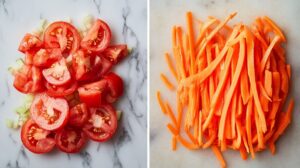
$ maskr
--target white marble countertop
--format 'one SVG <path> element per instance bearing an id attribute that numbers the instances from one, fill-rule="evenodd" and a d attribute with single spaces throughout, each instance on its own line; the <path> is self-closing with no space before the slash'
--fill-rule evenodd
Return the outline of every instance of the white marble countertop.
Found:
<path id="1" fill-rule="evenodd" d="M 0 168 L 94 168 L 102 167 L 107 168 L 145 168 L 147 164 L 147 98 L 146 94 L 147 80 L 147 12 L 146 0 L 25 0 L 0 0 L 0 54 L 1 58 L 0 69 L 0 90 L 1 90 L 0 103 Z M 20 131 L 10 129 L 5 126 L 5 120 L 8 118 L 15 118 L 14 109 L 22 103 L 23 96 L 14 89 L 12 85 L 13 80 L 7 69 L 10 64 L 14 63 L 17 58 L 22 57 L 22 54 L 17 51 L 18 44 L 25 33 L 33 30 L 36 26 L 41 18 L 47 19 L 48 21 L 61 20 L 70 17 L 77 26 L 81 19 L 88 14 L 104 19 L 110 26 L 112 30 L 114 43 L 127 43 L 129 47 L 133 48 L 132 54 L 118 66 L 114 70 L 123 77 L 126 87 L 125 94 L 116 104 L 117 108 L 123 111 L 122 118 L 119 124 L 117 133 L 111 141 L 104 143 L 100 143 L 89 141 L 85 149 L 78 154 L 72 154 L 68 155 L 57 150 L 49 154 L 37 155 L 30 152 L 23 147 L 20 139 Z"/>
<path id="2" fill-rule="evenodd" d="M 226 151 L 224 155 L 229 168 L 271 168 L 294 167 L 299 167 L 300 163 L 299 154 L 300 156 L 300 107 L 299 103 L 300 97 L 300 80 L 299 76 L 300 70 L 300 46 L 299 48 L 300 40 L 300 1 L 296 0 L 232 0 L 196 0 L 192 1 L 160 0 L 151 0 L 150 5 L 150 69 L 150 126 L 150 158 L 151 156 L 150 164 L 152 168 L 161 168 L 165 167 L 180 168 L 186 168 L 203 167 L 208 168 L 213 167 L 217 168 L 220 167 L 219 163 L 211 150 L 193 151 L 187 150 L 180 145 L 175 153 L 171 149 L 171 136 L 169 132 L 166 128 L 166 123 L 170 120 L 163 115 L 156 100 L 156 90 L 161 90 L 163 95 L 173 102 L 173 107 L 175 104 L 175 94 L 171 94 L 165 87 L 160 80 L 159 76 L 160 72 L 166 73 L 175 84 L 175 79 L 172 79 L 165 62 L 163 54 L 167 51 L 171 51 L 171 29 L 173 25 L 186 25 L 185 18 L 185 11 L 190 10 L 198 17 L 204 19 L 209 15 L 216 16 L 223 19 L 230 13 L 235 11 L 239 14 L 229 23 L 236 23 L 242 21 L 248 24 L 252 22 L 256 16 L 267 15 L 274 19 L 283 29 L 288 41 L 287 46 L 287 56 L 288 61 L 292 66 L 292 88 L 290 92 L 295 99 L 295 106 L 293 114 L 293 120 L 290 126 L 276 144 L 277 150 L 276 155 L 272 156 L 269 151 L 258 153 L 255 160 L 250 159 L 243 161 L 240 157 L 239 152 L 231 151 Z"/>

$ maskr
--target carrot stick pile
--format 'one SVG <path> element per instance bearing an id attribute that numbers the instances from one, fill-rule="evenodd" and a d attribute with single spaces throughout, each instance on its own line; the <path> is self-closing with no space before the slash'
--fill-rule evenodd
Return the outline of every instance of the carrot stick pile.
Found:
<path id="1" fill-rule="evenodd" d="M 254 159 L 256 151 L 262 151 L 268 147 L 273 155 L 275 151 L 275 143 L 279 137 L 289 125 L 294 104 L 294 100 L 290 99 L 286 111 L 282 110 L 288 94 L 291 75 L 291 66 L 286 63 L 285 49 L 281 46 L 286 40 L 280 28 L 267 16 L 257 18 L 251 26 L 239 24 L 230 27 L 227 23 L 237 14 L 232 12 L 224 21 L 209 16 L 206 22 L 194 18 L 191 12 L 187 12 L 186 16 L 187 26 L 185 32 L 181 26 L 174 26 L 172 30 L 172 48 L 173 54 L 165 53 L 165 59 L 171 73 L 178 83 L 174 84 L 165 75 L 161 74 L 162 81 L 170 91 L 176 91 L 176 104 L 175 111 L 168 101 L 163 99 L 161 93 L 157 90 L 157 99 L 164 114 L 170 118 L 170 122 L 166 125 L 172 136 L 172 149 L 176 150 L 178 143 L 189 149 L 203 149 L 211 147 L 220 162 L 222 167 L 226 167 L 226 163 L 221 153 L 229 148 L 240 152 L 242 159 L 247 159 L 249 154 Z"/>

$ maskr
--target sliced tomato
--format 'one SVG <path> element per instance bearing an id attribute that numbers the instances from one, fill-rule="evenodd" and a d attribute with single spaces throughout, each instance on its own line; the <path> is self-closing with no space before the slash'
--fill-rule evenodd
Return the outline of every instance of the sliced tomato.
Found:
<path id="1" fill-rule="evenodd" d="M 79 127 L 83 125 L 88 120 L 89 114 L 88 109 L 85 103 L 81 103 L 79 104 L 78 104 L 71 108 L 70 112 L 69 125 L 76 126 L 74 127 Z"/>
<path id="2" fill-rule="evenodd" d="M 21 139 L 24 146 L 29 150 L 34 153 L 40 154 L 49 152 L 53 149 L 55 145 L 55 141 L 50 131 L 45 130 L 39 127 L 33 120 L 30 119 L 25 122 L 26 123 L 22 126 L 21 135 Z"/>
<path id="3" fill-rule="evenodd" d="M 114 45 L 110 46 L 104 50 L 102 54 L 101 55 L 108 59 L 110 61 L 115 64 L 122 60 L 122 59 L 128 55 L 128 51 L 127 46 L 126 44 L 121 44 L 119 45 Z"/>
<path id="4" fill-rule="evenodd" d="M 27 33 L 23 38 L 19 46 L 18 50 L 21 52 L 25 53 L 25 52 L 33 49 L 40 48 L 43 44 L 43 42 L 39 39 L 40 38 L 32 34 Z"/>
<path id="5" fill-rule="evenodd" d="M 25 52 L 25 64 L 28 65 L 32 65 L 33 63 L 34 56 L 39 49 L 31 49 L 33 50 L 29 50 Z"/>
<path id="6" fill-rule="evenodd" d="M 41 93 L 41 94 L 36 95 L 31 105 L 30 110 L 31 118 L 42 128 L 46 130 L 56 130 L 63 127 L 67 122 L 69 117 L 69 108 L 68 104 L 66 100 L 62 98 L 56 98 L 50 97 L 46 94 L 45 93 Z"/>
<path id="7" fill-rule="evenodd" d="M 99 107 L 102 103 L 103 100 L 102 99 L 104 93 L 107 86 L 107 85 L 106 81 L 102 80 L 99 81 L 84 85 L 78 88 L 79 95 L 81 102 L 85 102 L 88 107 Z"/>
<path id="8" fill-rule="evenodd" d="M 34 66 L 27 65 L 23 65 L 23 67 L 17 71 L 14 75 L 15 77 L 13 85 L 19 91 L 23 93 L 33 93 L 38 92 L 43 90 L 42 79 L 42 75 L 40 69 Z"/>
<path id="9" fill-rule="evenodd" d="M 108 46 L 110 42 L 111 38 L 111 31 L 108 25 L 103 21 L 99 19 L 98 18 L 88 32 L 86 36 L 82 39 L 81 43 L 81 47 L 87 50 L 98 53 L 104 51 Z"/>
<path id="10" fill-rule="evenodd" d="M 49 66 L 55 62 L 56 61 L 62 58 L 62 54 L 60 49 L 58 48 L 55 48 L 51 49 L 41 49 L 36 52 L 33 58 L 33 64 L 36 66 L 41 66 L 46 67 L 44 66 Z"/>
<path id="11" fill-rule="evenodd" d="M 86 54 L 83 50 L 78 50 L 74 55 L 73 53 L 72 60 L 72 65 L 75 72 L 75 78 L 78 80 L 82 79 L 86 73 L 88 73 L 92 68 L 90 58 L 90 56 Z"/>
<path id="12" fill-rule="evenodd" d="M 94 81 L 98 80 L 111 69 L 112 65 L 112 63 L 105 58 L 97 55 L 92 55 L 82 50 L 78 50 L 73 56 L 72 63 L 75 74 L 76 79 L 80 81 Z"/>
<path id="13" fill-rule="evenodd" d="M 70 81 L 68 84 L 60 86 L 54 85 L 52 85 L 47 82 L 46 81 L 45 85 L 47 89 L 46 94 L 47 92 L 47 95 L 54 97 L 60 97 L 69 95 L 73 93 L 77 90 L 78 85 L 76 81 Z"/>
<path id="14" fill-rule="evenodd" d="M 80 36 L 76 28 L 70 24 L 66 22 L 60 21 L 52 23 L 48 26 L 44 34 L 45 47 L 50 48 L 60 48 L 63 53 L 63 54 L 68 55 L 78 50 L 80 46 Z"/>
<path id="15" fill-rule="evenodd" d="M 80 151 L 81 149 L 85 144 L 87 140 L 87 138 L 85 134 L 81 129 L 70 127 L 65 127 L 65 128 L 61 130 L 56 134 L 55 139 L 57 146 L 61 151 L 68 153 L 76 153 Z"/>
<path id="16" fill-rule="evenodd" d="M 98 108 L 90 108 L 90 114 L 91 116 L 89 121 L 84 125 L 83 130 L 90 139 L 97 141 L 102 142 L 106 141 L 112 137 L 116 131 L 117 127 L 117 121 L 116 112 L 114 108 L 110 105 L 108 104 L 102 106 Z"/>
<path id="17" fill-rule="evenodd" d="M 112 72 L 111 72 L 104 76 L 104 80 L 106 80 L 108 88 L 108 93 L 106 93 L 106 100 L 108 103 L 112 103 L 116 101 L 123 93 L 124 89 L 123 82 L 122 78 L 116 74 Z"/>
<path id="18" fill-rule="evenodd" d="M 63 85 L 67 83 L 71 80 L 71 75 L 68 69 L 66 64 L 66 60 L 63 58 L 51 65 L 51 67 L 42 71 L 44 77 L 47 81 L 48 82 L 53 85 Z"/>

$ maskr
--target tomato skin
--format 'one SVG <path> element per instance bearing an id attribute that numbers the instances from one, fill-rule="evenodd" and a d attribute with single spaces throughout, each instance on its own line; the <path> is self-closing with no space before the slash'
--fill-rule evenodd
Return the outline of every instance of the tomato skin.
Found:
<path id="1" fill-rule="evenodd" d="M 18 50 L 21 52 L 25 53 L 27 51 L 38 48 L 42 47 L 43 43 L 40 39 L 38 39 L 40 38 L 32 34 L 27 33 L 23 38 L 19 46 Z"/>
<path id="2" fill-rule="evenodd" d="M 44 39 L 46 48 L 60 48 L 62 52 L 66 55 L 72 54 L 78 50 L 80 46 L 80 36 L 76 28 L 68 22 L 58 21 L 59 22 L 54 22 L 48 26 L 44 33 Z"/>
<path id="3" fill-rule="evenodd" d="M 99 81 L 84 85 L 78 88 L 79 95 L 80 99 L 80 101 L 86 103 L 87 106 L 90 107 L 99 107 L 103 102 L 102 98 L 105 91 L 105 89 L 107 86 L 107 85 L 106 81 L 101 80 Z"/>
<path id="4" fill-rule="evenodd" d="M 76 81 L 72 81 L 70 82 L 69 83 L 69 84 L 61 86 L 52 85 L 47 82 L 45 82 L 45 85 L 47 89 L 46 93 L 48 93 L 46 94 L 52 97 L 60 97 L 69 95 L 73 93 L 77 90 L 78 86 L 77 82 Z"/>
<path id="5" fill-rule="evenodd" d="M 105 49 L 101 55 L 108 59 L 110 61 L 114 64 L 116 64 L 122 60 L 122 59 L 128 55 L 128 51 L 127 46 L 126 44 L 121 44 L 117 45 L 112 45 Z"/>
<path id="6" fill-rule="evenodd" d="M 23 65 L 23 67 L 14 74 L 15 77 L 13 85 L 19 91 L 23 93 L 35 93 L 43 90 L 44 89 L 42 85 L 42 77 L 40 69 L 34 66 L 27 65 Z"/>
<path id="7" fill-rule="evenodd" d="M 89 138 L 95 141 L 102 142 L 104 142 L 110 139 L 115 133 L 117 129 L 117 118 L 115 109 L 109 104 L 105 104 L 107 105 L 103 105 L 98 108 L 90 108 L 90 111 L 91 119 L 84 125 L 83 130 Z"/>
<path id="8" fill-rule="evenodd" d="M 73 54 L 72 59 L 72 66 L 75 71 L 75 77 L 78 81 L 79 80 L 83 79 L 85 74 L 89 72 L 92 68 L 91 62 L 90 59 L 91 59 L 90 56 L 85 53 L 86 52 L 82 50 L 78 50 L 77 52 Z"/>
<path id="9" fill-rule="evenodd" d="M 21 139 L 24 146 L 29 150 L 34 153 L 39 154 L 50 152 L 54 147 L 55 146 L 55 142 L 54 138 L 51 137 L 51 132 L 43 129 L 38 126 L 33 120 L 30 119 L 25 122 L 26 123 L 22 126 L 21 133 Z M 36 130 L 39 134 L 39 136 L 43 135 L 45 137 L 39 137 L 42 139 L 36 139 L 34 135 L 35 132 L 36 134 Z M 29 139 L 28 136 L 31 136 L 32 138 L 33 139 Z"/>
<path id="10" fill-rule="evenodd" d="M 80 127 L 85 124 L 89 117 L 89 112 L 87 107 L 85 103 L 82 103 L 78 104 L 71 108 L 70 113 L 70 115 L 68 123 L 69 125 L 77 127 Z"/>
<path id="11" fill-rule="evenodd" d="M 63 58 L 51 65 L 51 67 L 42 71 L 44 77 L 47 81 L 48 82 L 53 85 L 63 85 L 67 83 L 71 80 L 71 75 L 68 69 L 66 64 L 66 60 Z"/>
<path id="12" fill-rule="evenodd" d="M 118 98 L 123 95 L 124 90 L 124 86 L 122 78 L 116 74 L 112 72 L 109 73 L 102 78 L 105 80 L 106 80 L 108 88 L 108 93 L 106 95 L 106 100 L 108 103 L 112 103 L 116 101 L 117 99 Z"/>
<path id="13" fill-rule="evenodd" d="M 63 129 L 56 133 L 55 140 L 58 148 L 62 151 L 68 153 L 76 153 L 80 151 L 85 144 L 87 140 L 87 138 L 84 132 L 80 129 L 67 126 Z"/>
<path id="14" fill-rule="evenodd" d="M 108 25 L 103 20 L 97 19 L 93 25 L 88 32 L 86 36 L 82 39 L 81 43 L 81 47 L 87 50 L 94 52 L 99 53 L 105 50 L 108 46 L 111 40 L 111 31 Z"/>
<path id="15" fill-rule="evenodd" d="M 65 99 L 61 98 L 57 98 L 49 97 L 46 93 L 36 94 L 30 108 L 30 114 L 32 119 L 42 128 L 46 130 L 52 131 L 53 130 L 57 130 L 65 126 L 67 123 L 69 116 L 69 108 L 68 103 Z"/>
<path id="16" fill-rule="evenodd" d="M 54 63 L 56 61 L 62 58 L 62 54 L 60 49 L 58 48 L 54 48 L 52 49 L 41 49 L 36 52 L 33 58 L 33 65 L 40 67 L 47 67 Z"/>

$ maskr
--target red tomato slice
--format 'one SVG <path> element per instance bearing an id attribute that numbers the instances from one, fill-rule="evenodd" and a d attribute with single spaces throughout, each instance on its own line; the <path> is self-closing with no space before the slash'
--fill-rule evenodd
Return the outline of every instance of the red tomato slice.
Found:
<path id="1" fill-rule="evenodd" d="M 37 36 L 27 33 L 23 38 L 19 46 L 18 50 L 21 52 L 25 53 L 25 52 L 33 49 L 40 48 L 43 44 L 43 43 Z"/>
<path id="2" fill-rule="evenodd" d="M 36 153 L 38 154 L 50 152 L 54 147 L 55 146 L 55 142 L 54 138 L 50 137 L 52 136 L 50 131 L 45 130 L 39 127 L 33 120 L 30 119 L 26 121 L 26 122 L 22 127 L 21 134 L 21 138 L 22 142 L 27 149 L 34 153 Z"/>
<path id="3" fill-rule="evenodd" d="M 70 82 L 69 83 L 69 84 L 61 86 L 52 85 L 47 82 L 45 82 L 45 85 L 47 89 L 46 94 L 47 92 L 47 95 L 54 97 L 60 97 L 69 95 L 73 93 L 77 90 L 78 85 L 76 81 L 72 81 Z"/>
<path id="4" fill-rule="evenodd" d="M 36 66 L 49 66 L 55 62 L 56 61 L 62 58 L 62 54 L 60 49 L 58 48 L 54 48 L 52 49 L 41 49 L 36 52 L 33 58 L 33 64 Z"/>
<path id="5" fill-rule="evenodd" d="M 36 67 L 28 65 L 24 65 L 23 67 L 14 74 L 15 77 L 13 85 L 19 91 L 23 93 L 33 93 L 38 92 L 43 90 L 42 79 L 42 75 L 40 69 Z"/>
<path id="6" fill-rule="evenodd" d="M 83 130 L 90 139 L 97 141 L 102 142 L 106 141 L 112 137 L 116 131 L 117 127 L 117 120 L 116 113 L 115 109 L 110 105 L 108 104 L 102 106 L 98 108 L 90 108 L 90 113 L 91 117 L 85 125 L 84 124 Z"/>
<path id="7" fill-rule="evenodd" d="M 67 55 L 73 53 L 79 49 L 80 45 L 80 36 L 76 28 L 70 24 L 66 22 L 58 21 L 59 22 L 55 22 L 48 26 L 44 34 L 45 47 L 50 48 L 60 48 L 63 53 Z"/>
<path id="8" fill-rule="evenodd" d="M 60 131 L 56 134 L 55 139 L 57 146 L 61 151 L 68 153 L 76 153 L 80 151 L 81 149 L 85 144 L 87 140 L 87 138 L 85 134 L 81 129 L 69 127 L 66 127 Z"/>
<path id="9" fill-rule="evenodd" d="M 93 52 L 97 52 L 97 53 L 101 52 L 107 48 L 110 42 L 111 38 L 111 31 L 108 25 L 103 21 L 99 19 L 98 18 L 88 32 L 86 36 L 82 39 L 81 43 L 81 47 L 87 50 L 89 50 Z"/>
<path id="10" fill-rule="evenodd" d="M 72 61 L 72 66 L 74 70 L 76 79 L 80 81 L 89 81 L 89 82 L 98 80 L 111 69 L 112 65 L 112 63 L 103 57 L 95 55 L 91 55 L 87 53 L 82 50 L 78 50 L 73 56 Z"/>
<path id="11" fill-rule="evenodd" d="M 71 108 L 70 112 L 69 123 L 68 121 L 69 125 L 71 125 L 77 127 L 79 127 L 83 125 L 88 120 L 89 114 L 87 107 L 85 103 L 80 103 L 82 104 L 78 104 Z"/>
<path id="12" fill-rule="evenodd" d="M 25 64 L 28 65 L 32 65 L 33 63 L 34 56 L 39 49 L 31 49 L 33 50 L 29 50 L 25 52 Z"/>
<path id="13" fill-rule="evenodd" d="M 124 88 L 123 85 L 124 85 L 123 82 L 122 78 L 116 74 L 112 72 L 111 72 L 104 76 L 105 81 L 106 80 L 108 88 L 108 93 L 106 95 L 106 100 L 108 103 L 112 103 L 116 101 L 123 93 Z"/>
<path id="14" fill-rule="evenodd" d="M 114 45 L 110 46 L 104 50 L 102 54 L 100 55 L 102 55 L 110 61 L 115 64 L 119 62 L 125 57 L 128 55 L 128 51 L 127 46 L 126 44 L 122 44 L 120 45 Z"/>
<path id="15" fill-rule="evenodd" d="M 63 85 L 67 83 L 71 80 L 71 76 L 66 64 L 66 60 L 63 58 L 51 65 L 51 67 L 42 71 L 44 77 L 47 81 L 48 82 L 53 85 Z"/>
<path id="16" fill-rule="evenodd" d="M 32 103 L 30 110 L 31 118 L 42 128 L 46 130 L 56 130 L 63 127 L 67 122 L 69 117 L 69 108 L 68 104 L 66 100 L 62 98 L 53 98 L 44 93 L 35 96 L 34 100 Z"/>
<path id="17" fill-rule="evenodd" d="M 77 80 L 81 80 L 85 74 L 89 72 L 92 68 L 90 58 L 90 56 L 86 54 L 83 50 L 78 50 L 74 55 L 73 53 L 72 60 L 72 64 L 73 68 L 75 71 L 75 76 Z"/>
<path id="18" fill-rule="evenodd" d="M 107 86 L 107 85 L 106 81 L 102 80 L 99 81 L 84 85 L 83 86 L 78 88 L 79 95 L 81 102 L 87 103 L 86 104 L 87 106 L 92 107 L 99 107 L 102 103 L 102 97 L 105 91 L 105 89 Z"/>

